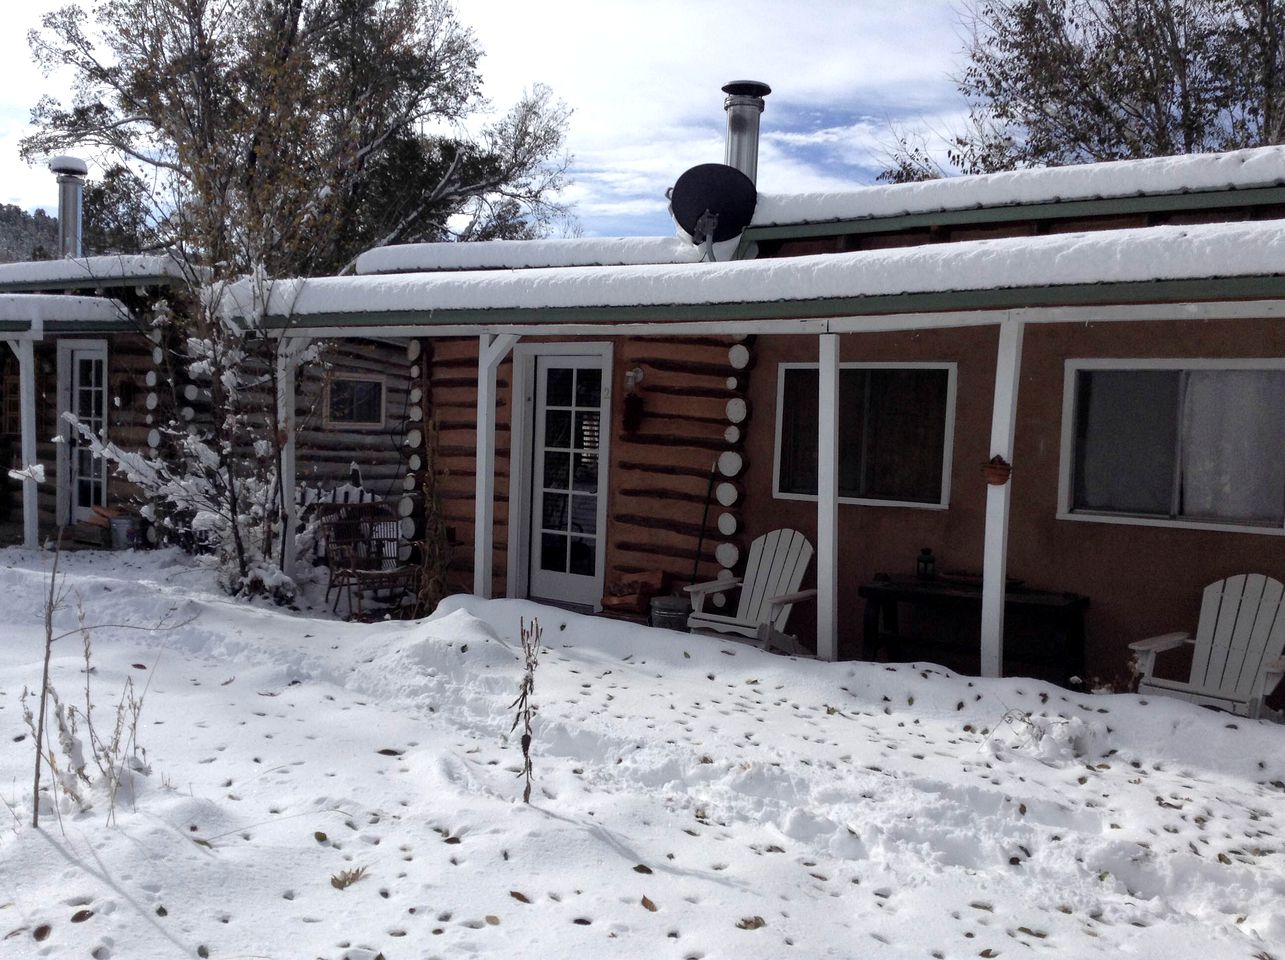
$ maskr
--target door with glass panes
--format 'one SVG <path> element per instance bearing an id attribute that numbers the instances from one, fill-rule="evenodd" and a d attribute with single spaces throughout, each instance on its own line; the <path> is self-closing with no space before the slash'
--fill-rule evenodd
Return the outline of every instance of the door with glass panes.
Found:
<path id="1" fill-rule="evenodd" d="M 533 598 L 579 605 L 595 606 L 603 596 L 599 575 L 604 544 L 600 507 L 606 473 L 599 454 L 608 411 L 604 394 L 604 358 L 596 356 L 535 357 L 535 404 L 533 412 L 533 436 L 529 595 Z"/>
<path id="2" fill-rule="evenodd" d="M 107 387 L 106 372 L 107 352 L 105 343 L 93 342 L 86 345 L 63 345 L 60 370 L 64 383 L 64 395 L 68 410 L 75 415 L 79 423 L 97 436 L 106 440 Z M 69 424 L 63 424 L 64 436 L 67 448 L 67 468 L 64 475 L 66 501 L 72 522 L 88 519 L 93 507 L 106 504 L 106 461 L 95 454 L 81 432 Z"/>

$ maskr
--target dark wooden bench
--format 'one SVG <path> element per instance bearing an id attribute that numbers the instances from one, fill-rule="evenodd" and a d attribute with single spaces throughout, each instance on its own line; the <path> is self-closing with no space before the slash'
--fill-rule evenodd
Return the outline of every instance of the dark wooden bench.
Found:
<path id="1" fill-rule="evenodd" d="M 929 660 L 974 675 L 980 668 L 979 626 L 982 595 L 980 578 L 931 580 L 878 578 L 858 588 L 858 594 L 866 600 L 861 658 L 872 661 L 882 655 L 890 661 Z M 1063 685 L 1079 686 L 1071 679 L 1083 677 L 1084 651 L 1084 613 L 1090 601 L 1079 594 L 1026 589 L 1019 584 L 1010 584 L 1005 595 L 1004 675 L 1031 675 Z M 912 624 L 898 614 L 901 606 L 906 607 Z"/>

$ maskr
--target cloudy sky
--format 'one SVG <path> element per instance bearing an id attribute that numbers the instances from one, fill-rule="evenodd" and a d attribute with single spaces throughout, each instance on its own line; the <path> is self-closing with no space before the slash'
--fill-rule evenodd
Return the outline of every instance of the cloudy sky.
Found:
<path id="1" fill-rule="evenodd" d="M 574 183 L 567 192 L 585 236 L 671 234 L 663 193 L 683 170 L 698 163 L 722 161 L 722 84 L 733 79 L 763 80 L 772 86 L 762 124 L 758 187 L 765 192 L 839 189 L 873 181 L 895 129 L 955 130 L 963 108 L 948 75 L 959 66 L 963 35 L 951 3 L 938 0 L 548 0 L 456 0 L 459 17 L 473 29 L 486 55 L 481 65 L 487 94 L 498 112 L 509 105 L 533 82 L 547 83 L 573 110 L 569 139 Z M 9 8 L 0 41 L 0 201 L 30 208 L 57 204 L 53 178 L 42 167 L 28 168 L 17 156 L 17 142 L 26 132 L 29 109 L 42 94 L 62 95 L 67 78 L 46 78 L 31 64 L 25 34 L 55 2 L 29 0 Z"/>

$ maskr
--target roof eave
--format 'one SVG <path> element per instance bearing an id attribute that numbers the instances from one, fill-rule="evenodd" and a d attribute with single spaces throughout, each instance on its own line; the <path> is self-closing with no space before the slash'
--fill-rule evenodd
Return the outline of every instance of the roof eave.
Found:
<path id="1" fill-rule="evenodd" d="M 311 329 L 407 327 L 422 327 L 426 336 L 436 327 L 476 326 L 480 329 L 509 324 L 542 325 L 708 322 L 712 324 L 743 320 L 817 319 L 956 311 L 1006 310 L 1018 308 L 1271 299 L 1285 298 L 1285 273 L 1256 276 L 1019 287 L 987 290 L 965 290 L 856 297 L 689 304 L 658 304 L 619 306 L 551 307 L 337 312 L 264 317 L 264 326 L 276 332 L 304 335 Z"/>

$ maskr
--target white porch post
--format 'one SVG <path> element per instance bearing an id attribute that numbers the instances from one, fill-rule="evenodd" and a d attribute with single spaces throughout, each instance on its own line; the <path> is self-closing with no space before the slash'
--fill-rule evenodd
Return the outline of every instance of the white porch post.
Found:
<path id="1" fill-rule="evenodd" d="M 21 445 L 22 468 L 29 468 L 37 463 L 36 408 L 34 349 L 31 339 L 5 341 L 16 356 L 19 366 Z M 29 476 L 23 482 L 23 500 L 24 546 L 28 548 L 38 547 L 38 485 L 35 479 Z"/>
<path id="2" fill-rule="evenodd" d="M 1008 529 L 1012 479 L 1001 485 L 987 485 L 987 495 L 984 540 L 982 611 L 980 639 L 980 664 L 982 676 L 997 677 L 1002 676 L 1004 617 Z M 1013 459 L 1015 424 L 1023 335 L 1023 323 L 1008 317 L 1000 323 L 993 406 L 990 449 L 992 457 L 998 455 L 1011 464 Z"/>
<path id="3" fill-rule="evenodd" d="M 819 659 L 832 661 L 838 659 L 838 540 L 837 527 L 838 511 L 839 377 L 839 338 L 837 334 L 821 334 L 819 338 L 818 451 L 817 557 L 817 654 Z"/>
<path id="4" fill-rule="evenodd" d="M 296 557 L 291 545 L 297 528 L 298 508 L 295 497 L 297 476 L 296 441 L 297 414 L 296 407 L 296 375 L 300 357 L 311 341 L 306 337 L 292 337 L 281 341 L 277 357 L 277 409 L 278 427 L 282 434 L 280 459 L 284 548 L 282 552 L 284 574 L 292 577 L 295 571 Z"/>
<path id="5" fill-rule="evenodd" d="M 492 576 L 494 525 L 495 431 L 497 376 L 498 367 L 518 340 L 519 336 L 506 334 L 494 336 L 483 334 L 479 342 L 478 388 L 477 399 L 477 441 L 474 552 L 474 595 L 489 599 L 492 595 Z"/>

